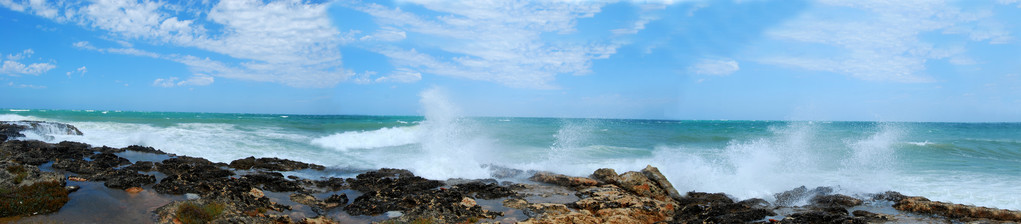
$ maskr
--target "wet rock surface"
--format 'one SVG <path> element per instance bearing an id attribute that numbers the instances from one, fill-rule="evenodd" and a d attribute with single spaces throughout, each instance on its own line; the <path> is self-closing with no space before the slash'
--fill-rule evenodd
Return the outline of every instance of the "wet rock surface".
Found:
<path id="1" fill-rule="evenodd" d="M 236 169 L 261 169 L 271 171 L 290 171 L 304 169 L 324 170 L 326 168 L 322 165 L 310 164 L 291 160 L 275 158 L 261 158 L 250 157 L 231 161 L 228 167 Z"/>
<path id="2" fill-rule="evenodd" d="M 0 217 L 33 215 L 50 213 L 58 211 L 69 200 L 68 195 L 70 189 L 64 187 L 65 183 L 64 179 L 64 175 L 54 172 L 46 172 L 40 171 L 38 167 L 30 165 L 17 163 L 9 160 L 0 161 Z"/>
<path id="3" fill-rule="evenodd" d="M 409 171 L 400 169 L 382 169 L 375 171 L 369 171 L 347 181 L 353 189 L 363 192 L 364 194 L 354 199 L 352 203 L 346 206 L 344 210 L 353 215 L 378 215 L 393 211 L 398 211 L 405 215 L 395 218 L 397 222 L 407 222 L 419 219 L 427 219 L 442 223 L 464 222 L 484 218 L 494 218 L 503 214 L 496 212 L 486 211 L 476 203 L 472 195 L 479 195 L 478 189 L 489 189 L 495 192 L 507 192 L 498 186 L 491 186 L 487 184 L 460 184 L 448 189 L 439 187 L 445 183 L 434 180 L 429 180 L 416 176 Z"/>
<path id="4" fill-rule="evenodd" d="M 975 221 L 979 222 L 985 220 L 989 220 L 1013 222 L 1021 222 L 1021 211 L 1016 211 L 975 206 L 933 201 L 923 197 L 902 197 L 892 206 L 897 210 L 913 212 L 925 214 L 937 215 L 945 217 L 960 219 L 966 221 Z"/>

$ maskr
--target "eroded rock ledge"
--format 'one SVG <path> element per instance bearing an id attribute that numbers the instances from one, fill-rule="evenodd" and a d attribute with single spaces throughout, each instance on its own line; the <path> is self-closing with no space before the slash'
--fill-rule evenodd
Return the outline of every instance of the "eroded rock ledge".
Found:
<path id="1" fill-rule="evenodd" d="M 925 198 L 905 196 L 895 192 L 854 196 L 835 194 L 833 188 L 821 187 L 812 189 L 801 187 L 775 195 L 776 201 L 772 204 L 762 199 L 735 200 L 724 193 L 678 192 L 656 167 L 648 166 L 643 170 L 618 173 L 612 169 L 599 169 L 586 178 L 552 173 L 514 170 L 514 173 L 535 173 L 530 179 L 536 183 L 500 183 L 495 180 L 430 180 L 417 176 L 408 170 L 384 168 L 359 174 L 354 178 L 332 178 L 306 179 L 285 175 L 279 171 L 324 170 L 323 166 L 284 159 L 247 157 L 227 163 L 215 163 L 202 158 L 172 155 L 150 147 L 132 146 L 123 148 L 97 147 L 75 142 L 46 143 L 39 141 L 11 140 L 22 136 L 20 132 L 33 128 L 32 122 L 0 122 L 0 217 L 37 215 L 59 211 L 78 188 L 73 183 L 80 181 L 102 181 L 106 187 L 134 192 L 150 189 L 160 194 L 192 195 L 189 200 L 171 202 L 154 211 L 157 223 L 336 223 L 337 213 L 388 223 L 474 223 L 478 222 L 563 223 L 870 223 L 949 222 L 1004 223 L 1021 222 L 1021 212 L 931 201 Z M 131 161 L 117 155 L 127 151 L 167 156 L 161 161 Z M 904 214 L 885 214 L 863 210 L 863 205 L 882 206 L 882 202 Z M 295 212 L 294 206 L 307 206 L 312 212 L 300 218 L 289 216 Z M 49 123 L 33 123 L 63 130 L 78 130 L 70 125 Z M 270 198 L 269 192 L 287 193 L 285 197 Z M 48 163 L 56 172 L 39 170 Z M 344 192 L 356 194 L 352 199 Z"/>

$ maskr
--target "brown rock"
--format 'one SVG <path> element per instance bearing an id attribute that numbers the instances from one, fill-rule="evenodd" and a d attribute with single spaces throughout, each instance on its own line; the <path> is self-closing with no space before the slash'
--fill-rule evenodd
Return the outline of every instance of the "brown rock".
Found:
<path id="1" fill-rule="evenodd" d="M 856 210 L 851 213 L 856 217 L 860 217 L 868 219 L 867 220 L 875 222 L 890 221 L 894 220 L 893 216 L 891 215 L 874 213 L 862 210 Z"/>
<path id="2" fill-rule="evenodd" d="M 144 191 L 144 189 L 140 187 L 132 187 L 125 189 L 126 192 L 131 193 L 138 193 Z"/>
<path id="3" fill-rule="evenodd" d="M 950 218 L 987 219 L 1015 222 L 1021 222 L 1021 211 L 1016 211 L 1008 210 L 957 204 L 941 202 L 934 202 L 922 197 L 904 197 L 893 205 L 896 210 L 907 211 L 926 214 L 931 214 L 938 215 Z"/>
<path id="4" fill-rule="evenodd" d="M 319 217 L 311 218 L 304 218 L 299 222 L 302 224 L 339 224 L 339 222 L 333 220 L 327 217 L 323 216 L 317 216 Z"/>
<path id="5" fill-rule="evenodd" d="M 512 199 L 507 199 L 502 202 L 502 203 L 505 207 L 518 209 L 522 209 L 528 205 L 528 202 L 522 199 L 510 198 Z"/>
<path id="6" fill-rule="evenodd" d="M 81 182 L 88 181 L 87 179 L 81 177 L 75 176 L 71 176 L 73 177 L 69 177 L 68 180 L 71 181 Z"/>
<path id="7" fill-rule="evenodd" d="M 469 197 L 463 197 L 460 203 L 458 203 L 462 206 L 470 208 L 476 206 L 477 204 L 475 200 Z"/>
<path id="8" fill-rule="evenodd" d="M 602 169 L 598 169 L 589 177 L 591 177 L 596 180 L 606 183 L 611 184 L 616 184 L 619 182 L 619 178 L 617 173 L 614 169 L 606 168 L 600 168 Z"/>
<path id="9" fill-rule="evenodd" d="M 619 186 L 640 196 L 649 197 L 659 200 L 665 200 L 671 197 L 663 189 L 658 186 L 659 185 L 641 173 L 632 171 L 619 175 L 620 179 Z"/>
<path id="10" fill-rule="evenodd" d="M 250 195 L 256 198 L 261 198 L 265 196 L 264 192 L 256 188 L 251 188 L 251 190 L 247 193 Z"/>
<path id="11" fill-rule="evenodd" d="M 530 178 L 530 180 L 540 182 L 548 183 L 566 187 L 580 188 L 599 185 L 598 181 L 589 178 L 581 177 L 573 177 L 560 174 L 556 174 L 547 172 L 538 172 Z"/>
<path id="12" fill-rule="evenodd" d="M 669 181 L 657 168 L 650 165 L 646 165 L 648 166 L 641 171 L 645 176 L 653 181 L 671 197 L 675 199 L 681 198 L 681 195 L 679 193 L 672 185 Z"/>
<path id="13" fill-rule="evenodd" d="M 864 202 L 859 199 L 845 195 L 839 194 L 834 194 L 832 195 L 818 195 L 812 198 L 811 201 L 813 205 L 823 207 L 841 207 L 845 208 L 860 205 Z"/>

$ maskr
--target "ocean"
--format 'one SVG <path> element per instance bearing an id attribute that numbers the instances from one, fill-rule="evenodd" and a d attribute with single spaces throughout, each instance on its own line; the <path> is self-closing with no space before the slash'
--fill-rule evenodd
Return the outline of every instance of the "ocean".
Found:
<path id="1" fill-rule="evenodd" d="M 1017 210 L 1021 209 L 1021 123 L 963 123 L 666 120 L 481 117 L 460 117 L 457 107 L 444 99 L 425 94 L 422 100 L 423 116 L 369 116 L 252 114 L 68 110 L 2 109 L 0 121 L 39 120 L 72 124 L 84 132 L 82 136 L 64 135 L 61 130 L 38 129 L 27 133 L 25 138 L 50 142 L 77 141 L 99 146 L 124 147 L 130 145 L 150 146 L 174 154 L 202 157 L 219 163 L 251 156 L 284 158 L 328 166 L 327 171 L 299 174 L 313 178 L 324 176 L 349 177 L 368 170 L 386 167 L 403 168 L 430 179 L 465 178 L 498 178 L 502 180 L 523 181 L 528 175 L 506 175 L 506 169 L 550 171 L 585 177 L 598 168 L 613 168 L 619 172 L 639 170 L 649 164 L 658 167 L 679 191 L 724 192 L 739 199 L 756 197 L 773 201 L 773 194 L 799 187 L 829 186 L 844 194 L 878 193 L 891 190 L 941 201 Z"/>

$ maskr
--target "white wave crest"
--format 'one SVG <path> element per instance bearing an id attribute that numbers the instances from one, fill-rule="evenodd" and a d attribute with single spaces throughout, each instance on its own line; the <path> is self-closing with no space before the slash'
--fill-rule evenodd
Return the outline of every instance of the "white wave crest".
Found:
<path id="1" fill-rule="evenodd" d="M 312 140 L 312 143 L 319 146 L 343 151 L 347 151 L 351 149 L 369 149 L 387 147 L 399 146 L 418 143 L 420 138 L 417 132 L 418 128 L 416 125 L 411 127 L 399 127 L 385 128 L 369 131 L 349 131 L 318 138 Z"/>

